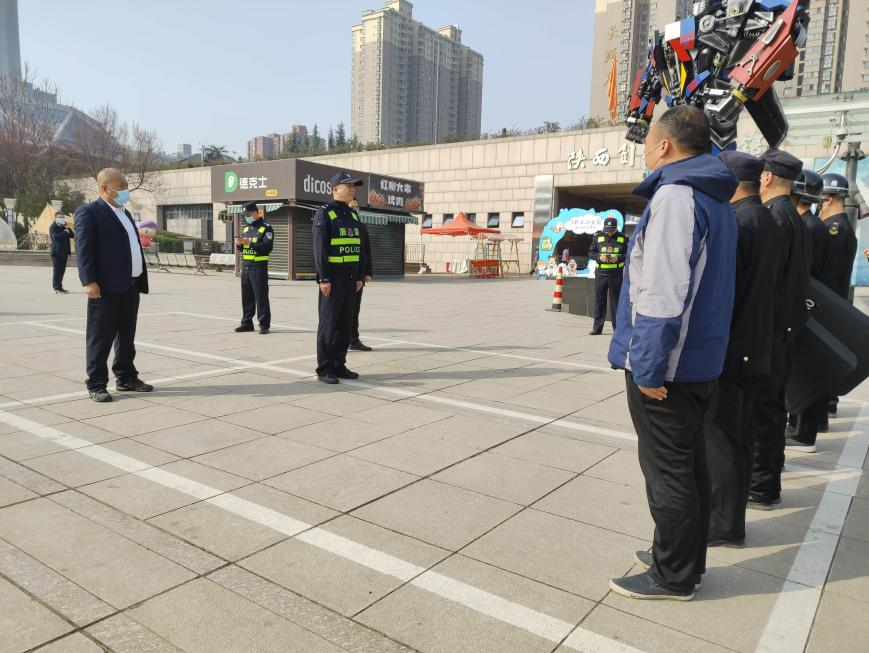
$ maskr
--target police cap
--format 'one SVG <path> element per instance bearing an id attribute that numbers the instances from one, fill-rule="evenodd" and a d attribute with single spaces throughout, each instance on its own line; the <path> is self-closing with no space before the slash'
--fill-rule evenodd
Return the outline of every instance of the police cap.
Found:
<path id="1" fill-rule="evenodd" d="M 259 210 L 257 206 L 256 202 L 248 202 L 243 205 L 243 210 L 245 213 L 250 212 L 258 212 Z"/>
<path id="2" fill-rule="evenodd" d="M 359 186 L 363 185 L 363 180 L 354 177 L 346 171 L 342 171 L 335 174 L 330 180 L 331 187 L 343 184 L 347 184 L 355 186 Z"/>
<path id="3" fill-rule="evenodd" d="M 603 227 L 604 231 L 617 231 L 618 227 L 618 223 L 617 218 L 609 217 L 604 220 L 604 225 Z"/>
<path id="4" fill-rule="evenodd" d="M 803 167 L 802 162 L 794 156 L 784 151 L 774 148 L 769 148 L 761 157 L 764 163 L 764 171 L 768 171 L 780 178 L 793 181 L 797 180 Z"/>
<path id="5" fill-rule="evenodd" d="M 826 195 L 835 195 L 845 197 L 849 197 L 849 182 L 843 175 L 836 173 L 828 173 L 822 176 L 822 192 Z"/>
<path id="6" fill-rule="evenodd" d="M 727 150 L 720 153 L 718 157 L 721 161 L 740 182 L 746 182 L 759 183 L 761 174 L 764 168 L 764 162 L 758 158 L 748 153 L 734 150 Z"/>
<path id="7" fill-rule="evenodd" d="M 823 180 L 819 174 L 811 170 L 804 169 L 801 173 L 799 177 L 794 183 L 792 189 L 792 195 L 796 196 L 801 202 L 808 203 L 816 203 L 820 201 L 820 197 L 823 187 Z"/>

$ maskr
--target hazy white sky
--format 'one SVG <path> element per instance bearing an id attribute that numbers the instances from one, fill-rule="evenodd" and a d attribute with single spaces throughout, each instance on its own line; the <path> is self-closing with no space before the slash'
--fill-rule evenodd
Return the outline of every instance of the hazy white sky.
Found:
<path id="1" fill-rule="evenodd" d="M 382 0 L 340 0 L 303 2 L 299 0 L 114 0 L 18 0 L 22 59 L 60 88 L 62 100 L 87 111 L 108 102 L 127 118 L 157 131 L 167 151 L 174 151 L 177 143 L 211 142 L 246 155 L 246 140 L 258 134 L 288 131 L 293 123 L 318 124 L 324 136 L 329 126 L 344 121 L 349 133 L 350 113 L 351 26 L 360 20 L 362 10 L 382 7 Z M 532 128 L 548 120 L 570 123 L 587 113 L 594 14 L 594 0 L 481 1 L 417 0 L 413 16 L 434 28 L 455 23 L 463 29 L 463 42 L 485 56 L 482 130 L 491 131 L 505 127 Z"/>

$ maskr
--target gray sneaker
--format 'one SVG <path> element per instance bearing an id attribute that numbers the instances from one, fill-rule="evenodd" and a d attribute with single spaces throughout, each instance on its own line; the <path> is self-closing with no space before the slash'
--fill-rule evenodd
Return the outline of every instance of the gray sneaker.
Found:
<path id="1" fill-rule="evenodd" d="M 625 597 L 642 600 L 665 600 L 688 601 L 692 600 L 694 596 L 694 589 L 681 592 L 669 589 L 661 585 L 652 579 L 647 572 L 632 576 L 611 579 L 609 585 L 612 591 Z"/>
<path id="2" fill-rule="evenodd" d="M 640 551 L 636 551 L 634 555 L 634 562 L 640 566 L 645 570 L 649 569 L 652 565 L 653 559 L 651 552 L 642 550 Z M 695 591 L 700 590 L 702 585 L 702 577 L 696 574 L 694 587 Z"/>

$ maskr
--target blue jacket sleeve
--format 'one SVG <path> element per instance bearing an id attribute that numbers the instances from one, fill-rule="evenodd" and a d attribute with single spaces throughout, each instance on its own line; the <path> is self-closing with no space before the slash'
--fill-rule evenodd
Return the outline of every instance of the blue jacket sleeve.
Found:
<path id="1" fill-rule="evenodd" d="M 662 387 L 667 379 L 671 356 L 679 341 L 683 320 L 691 289 L 695 254 L 701 245 L 701 239 L 696 226 L 693 191 L 688 185 L 665 185 L 658 190 L 651 202 L 650 215 L 645 231 L 642 262 L 631 269 L 632 294 L 636 297 L 633 308 L 635 313 L 633 336 L 630 343 L 629 358 L 633 379 L 639 385 L 647 387 Z"/>
<path id="2" fill-rule="evenodd" d="M 96 219 L 88 205 L 81 205 L 76 211 L 74 217 L 76 248 L 76 259 L 80 280 L 83 286 L 93 283 L 98 282 L 97 258 L 98 254 L 98 237 Z"/>

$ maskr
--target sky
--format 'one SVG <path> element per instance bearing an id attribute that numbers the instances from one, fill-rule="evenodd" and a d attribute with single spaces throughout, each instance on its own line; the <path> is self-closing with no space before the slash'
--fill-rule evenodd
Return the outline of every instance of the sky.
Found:
<path id="1" fill-rule="evenodd" d="M 275 0 L 116 0 L 112 3 L 90 0 L 18 0 L 22 61 L 59 88 L 61 101 L 87 111 L 108 103 L 125 119 L 157 132 L 167 152 L 174 152 L 177 143 L 222 145 L 245 157 L 247 140 L 257 135 L 288 132 L 293 124 L 318 125 L 322 136 L 341 121 L 350 131 L 351 26 L 361 20 L 362 10 L 380 8 L 384 0 L 333 0 L 327 1 Z M 419 0 L 414 3 L 414 18 L 434 28 L 457 23 L 463 30 L 463 43 L 484 55 L 482 129 L 485 133 L 506 127 L 533 128 L 546 121 L 573 122 L 588 112 L 594 11 L 594 0 L 547 0 L 523 1 Z"/>

